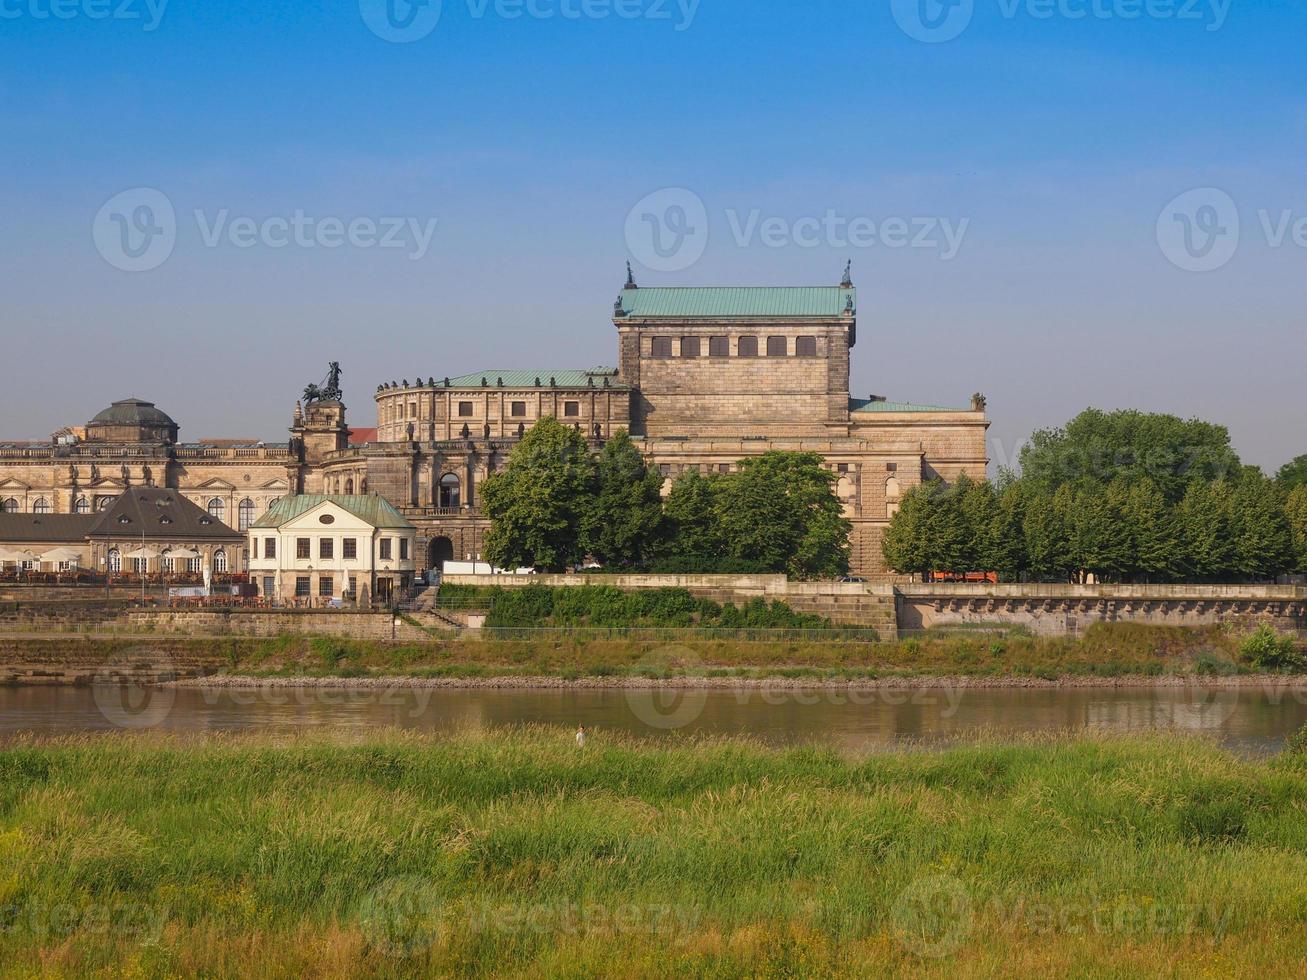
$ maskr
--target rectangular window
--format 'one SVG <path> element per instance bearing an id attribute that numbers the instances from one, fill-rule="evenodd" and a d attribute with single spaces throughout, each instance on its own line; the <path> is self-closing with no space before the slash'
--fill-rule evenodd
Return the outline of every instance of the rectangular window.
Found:
<path id="1" fill-rule="evenodd" d="M 380 540 L 379 551 L 379 556 L 381 560 L 391 560 L 392 556 L 392 546 L 390 538 L 384 538 Z"/>
<path id="2" fill-rule="evenodd" d="M 334 540 L 329 538 L 321 538 L 319 544 L 319 558 L 326 560 L 334 559 Z"/>
<path id="3" fill-rule="evenodd" d="M 887 472 L 897 472 L 897 463 L 891 462 L 886 464 L 886 468 Z"/>
<path id="4" fill-rule="evenodd" d="M 566 401 L 564 404 L 564 417 L 575 417 L 579 416 L 579 402 L 575 401 Z"/>
<path id="5" fill-rule="evenodd" d="M 134 558 L 132 561 L 132 570 L 137 573 L 142 573 L 146 572 L 148 559 L 142 558 Z"/>
<path id="6" fill-rule="evenodd" d="M 355 597 L 357 596 L 357 578 L 351 575 L 348 579 L 348 592 L 350 596 Z"/>
<path id="7" fill-rule="evenodd" d="M 696 358 L 700 356 L 700 341 L 698 337 L 687 336 L 681 338 L 680 345 L 681 357 L 686 358 Z"/>
<path id="8" fill-rule="evenodd" d="M 264 538 L 264 555 L 265 559 L 275 559 L 277 554 L 277 539 L 272 537 Z"/>
<path id="9" fill-rule="evenodd" d="M 409 406 L 409 418 L 416 418 L 417 414 L 417 402 L 412 402 Z"/>
<path id="10" fill-rule="evenodd" d="M 842 473 L 847 473 L 849 470 L 849 465 L 846 463 L 838 463 L 837 466 L 837 472 Z"/>
<path id="11" fill-rule="evenodd" d="M 458 404 L 458 417 L 472 417 L 474 413 L 473 408 L 473 402 L 469 401 L 460 401 Z"/>
<path id="12" fill-rule="evenodd" d="M 801 357 L 813 357 L 817 356 L 816 336 L 800 336 L 796 338 L 795 355 Z"/>
<path id="13" fill-rule="evenodd" d="M 357 559 L 357 539 L 353 538 L 345 538 L 343 541 L 343 558 L 346 560 L 353 560 Z"/>
<path id="14" fill-rule="evenodd" d="M 401 538 L 399 541 L 399 557 L 401 561 L 409 559 L 409 541 L 405 538 Z"/>
<path id="15" fill-rule="evenodd" d="M 663 463 L 659 465 L 659 471 L 661 475 L 666 476 L 671 475 L 671 464 Z"/>
<path id="16" fill-rule="evenodd" d="M 769 336 L 767 339 L 766 351 L 768 357 L 783 357 L 787 355 L 787 339 L 783 336 Z"/>
<path id="17" fill-rule="evenodd" d="M 655 337 L 651 339 L 651 357 L 658 358 L 668 358 L 672 357 L 672 338 L 668 337 Z"/>
<path id="18" fill-rule="evenodd" d="M 262 594 L 265 596 L 273 596 L 275 593 L 275 578 L 271 576 L 265 576 L 262 580 Z"/>
<path id="19" fill-rule="evenodd" d="M 512 417 L 526 417 L 526 402 L 522 401 L 512 401 L 510 409 Z"/>
<path id="20" fill-rule="evenodd" d="M 324 597 L 331 597 L 334 593 L 334 579 L 330 576 L 319 576 L 318 585 L 318 595 Z"/>
<path id="21" fill-rule="evenodd" d="M 729 473 L 731 468 L 729 463 L 723 463 L 718 465 L 718 472 L 723 473 Z"/>
<path id="22" fill-rule="evenodd" d="M 311 558 L 311 543 L 309 538 L 297 538 L 296 543 L 296 556 L 298 560 L 307 560 Z"/>
<path id="23" fill-rule="evenodd" d="M 251 540 L 251 559 L 256 560 L 258 559 L 258 550 L 259 546 L 257 537 Z M 171 564 L 171 560 L 169 560 L 169 564 Z"/>
<path id="24" fill-rule="evenodd" d="M 729 337 L 725 336 L 713 336 L 709 338 L 709 357 L 729 357 Z"/>
<path id="25" fill-rule="evenodd" d="M 295 584 L 295 595 L 298 597 L 308 597 L 310 594 L 311 581 L 309 576 L 297 576 Z"/>
<path id="26" fill-rule="evenodd" d="M 741 336 L 737 342 L 737 352 L 739 357 L 754 357 L 758 356 L 758 341 L 756 336 Z"/>

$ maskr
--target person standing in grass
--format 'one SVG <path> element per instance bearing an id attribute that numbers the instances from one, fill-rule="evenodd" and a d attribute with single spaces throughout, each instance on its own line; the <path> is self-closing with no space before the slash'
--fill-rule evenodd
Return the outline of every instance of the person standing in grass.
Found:
<path id="1" fill-rule="evenodd" d="M 583 748 L 586 743 L 586 732 L 583 725 L 579 725 L 575 737 L 578 748 Z"/>

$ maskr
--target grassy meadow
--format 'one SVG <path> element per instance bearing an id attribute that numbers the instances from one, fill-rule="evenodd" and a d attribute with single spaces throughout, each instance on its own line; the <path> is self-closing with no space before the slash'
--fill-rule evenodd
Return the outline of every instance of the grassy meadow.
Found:
<path id="1" fill-rule="evenodd" d="M 632 741 L 596 733 L 579 749 L 568 730 L 526 729 L 437 740 L 388 731 L 303 737 L 89 738 L 11 746 L 0 757 L 0 973 L 15 976 L 759 976 L 1290 976 L 1307 974 L 1307 754 L 1253 761 L 1229 755 L 1209 742 L 1175 737 L 1043 739 L 851 758 L 827 749 L 771 750 L 737 740 Z"/>

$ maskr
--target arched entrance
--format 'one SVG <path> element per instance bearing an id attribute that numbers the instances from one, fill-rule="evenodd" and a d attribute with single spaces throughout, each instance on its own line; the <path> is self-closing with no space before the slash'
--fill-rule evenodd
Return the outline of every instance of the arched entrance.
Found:
<path id="1" fill-rule="evenodd" d="M 454 549 L 452 539 L 442 536 L 431 539 L 429 544 L 428 555 L 428 567 L 440 572 L 445 561 L 452 561 L 454 557 Z"/>

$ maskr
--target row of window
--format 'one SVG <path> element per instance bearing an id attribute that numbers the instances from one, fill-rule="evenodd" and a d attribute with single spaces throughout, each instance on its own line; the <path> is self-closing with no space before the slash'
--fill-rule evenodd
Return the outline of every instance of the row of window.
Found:
<path id="1" fill-rule="evenodd" d="M 409 542 L 407 538 L 392 539 L 383 537 L 379 542 L 379 560 L 391 560 L 393 556 L 393 540 L 399 540 L 399 560 L 409 560 Z M 335 560 L 335 538 L 318 538 L 318 560 Z M 358 538 L 342 538 L 341 543 L 341 559 L 346 560 L 358 560 Z M 296 560 L 309 560 L 313 558 L 312 538 L 298 537 L 296 541 Z M 264 537 L 262 541 L 263 559 L 273 559 L 277 557 L 277 537 Z M 259 559 L 260 539 L 254 538 L 251 544 L 251 559 Z"/>
<path id="2" fill-rule="evenodd" d="M 731 357 L 731 338 L 727 336 L 708 336 L 707 353 L 709 357 Z M 789 357 L 789 338 L 785 336 L 767 336 L 765 340 L 765 350 L 768 357 Z M 683 358 L 696 358 L 702 356 L 702 338 L 698 336 L 684 336 L 679 339 L 679 356 Z M 759 357 L 759 337 L 750 335 L 736 337 L 736 357 Z M 817 357 L 817 337 L 804 335 L 794 338 L 794 357 Z M 656 358 L 673 358 L 673 337 L 651 337 L 650 342 L 650 356 Z"/>
<path id="3" fill-rule="evenodd" d="M 519 400 L 509 401 L 509 417 L 524 418 L 528 416 L 528 402 Z M 458 401 L 456 410 L 458 417 L 465 418 L 476 417 L 476 401 Z M 384 421 L 399 421 L 405 418 L 403 403 L 386 409 Z M 580 417 L 580 402 L 571 400 L 563 401 L 563 416 L 568 417 Z M 418 406 L 416 401 L 408 404 L 407 418 L 415 420 L 418 416 Z"/>
<path id="4" fill-rule="evenodd" d="M 318 596 L 326 598 L 335 596 L 335 581 L 333 576 L 318 576 Z M 295 582 L 295 597 L 303 598 L 311 596 L 311 576 L 297 576 Z M 347 580 L 347 586 L 346 595 L 357 596 L 357 577 L 349 576 Z M 271 580 L 265 580 L 265 595 L 270 593 L 269 587 Z"/>
<path id="5" fill-rule="evenodd" d="M 203 570 L 203 559 L 199 557 L 190 559 L 173 559 L 166 556 L 160 559 L 161 569 L 164 573 L 184 572 L 199 573 Z M 122 573 L 123 567 L 123 558 L 119 549 L 111 549 L 107 554 L 107 563 L 109 571 L 114 574 Z M 213 556 L 213 571 L 220 574 L 228 572 L 229 568 L 228 556 L 224 550 L 217 550 Z M 128 566 L 131 571 L 138 574 L 148 572 L 148 559 L 138 557 L 128 559 Z"/>

